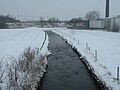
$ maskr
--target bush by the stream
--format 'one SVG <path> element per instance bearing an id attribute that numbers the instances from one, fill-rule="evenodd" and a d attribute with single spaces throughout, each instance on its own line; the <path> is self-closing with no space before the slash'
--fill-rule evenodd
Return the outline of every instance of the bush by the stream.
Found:
<path id="1" fill-rule="evenodd" d="M 29 47 L 30 48 L 26 48 L 26 49 L 20 56 L 18 61 L 17 59 L 13 57 L 9 58 L 13 61 L 15 61 L 11 63 L 13 64 L 10 64 L 6 65 L 7 68 L 4 74 L 6 74 L 6 78 L 5 76 L 6 80 L 7 88 L 9 90 L 34 90 L 37 86 L 37 85 L 39 82 L 45 71 L 46 66 L 47 62 L 46 61 L 46 57 L 41 54 L 38 48 L 34 49 L 32 49 Z M 4 82 L 2 82 L 2 78 L 0 78 L 1 82 L 0 84 L 4 84 Z M 2 72 L 1 74 L 2 70 L 0 73 L 1 76 L 0 77 L 2 76 Z M 1 89 L 3 88 L 1 87 L 0 87 Z"/>

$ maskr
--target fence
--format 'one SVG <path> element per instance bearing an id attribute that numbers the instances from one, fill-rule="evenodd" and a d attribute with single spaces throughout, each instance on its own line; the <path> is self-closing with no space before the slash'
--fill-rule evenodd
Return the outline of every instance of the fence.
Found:
<path id="1" fill-rule="evenodd" d="M 119 78 L 119 67 L 117 67 L 117 73 L 116 73 L 116 71 L 113 71 L 111 68 L 112 68 L 106 65 L 105 62 L 104 62 L 105 58 L 101 56 L 97 50 L 94 50 L 93 48 L 90 47 L 88 42 L 87 42 L 84 44 L 84 47 L 82 43 L 82 47 L 85 48 L 86 51 L 87 52 L 87 54 L 91 55 L 92 58 L 94 58 L 95 63 L 96 61 L 99 61 L 99 65 L 102 65 L 102 67 L 104 68 L 105 74 L 109 75 L 111 77 L 111 79 L 115 78 L 115 80 L 117 80 L 119 84 L 120 78 Z M 71 39 L 68 42 L 71 44 L 75 41 L 75 42 L 77 42 L 77 43 L 81 47 L 81 42 L 79 41 L 79 39 L 76 39 L 75 37 L 72 37 L 71 35 L 61 31 L 58 31 L 56 30 L 55 32 L 58 34 L 60 34 L 63 37 L 65 38 L 65 37 L 69 37 Z M 112 75 L 111 72 L 115 74 L 116 73 L 117 74 L 117 77 L 114 76 L 111 76 Z M 74 41 L 72 42 L 72 40 Z M 107 67 L 106 67 L 107 66 Z M 108 80 L 109 80 L 109 79 Z"/>

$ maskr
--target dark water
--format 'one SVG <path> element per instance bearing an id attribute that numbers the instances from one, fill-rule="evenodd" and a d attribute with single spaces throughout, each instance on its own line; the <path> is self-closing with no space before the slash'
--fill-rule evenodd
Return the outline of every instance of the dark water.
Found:
<path id="1" fill-rule="evenodd" d="M 47 31 L 48 36 L 49 34 L 50 42 L 49 49 L 51 52 L 53 54 L 48 57 L 48 65 L 47 72 L 44 77 L 42 81 L 42 83 L 38 90 L 100 90 L 100 88 L 96 83 L 94 79 L 92 77 L 88 71 L 86 67 L 80 59 L 79 57 L 70 46 L 57 35 L 50 31 Z"/>

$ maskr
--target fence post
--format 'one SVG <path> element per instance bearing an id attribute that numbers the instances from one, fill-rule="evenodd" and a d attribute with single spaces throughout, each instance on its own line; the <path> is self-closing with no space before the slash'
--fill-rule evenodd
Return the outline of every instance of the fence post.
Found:
<path id="1" fill-rule="evenodd" d="M 119 67 L 117 67 L 117 78 L 119 84 Z"/>
<path id="2" fill-rule="evenodd" d="M 86 41 L 86 51 L 88 48 L 88 43 Z"/>
<path id="3" fill-rule="evenodd" d="M 79 45 L 79 41 L 78 39 L 78 43 Z"/>
<path id="4" fill-rule="evenodd" d="M 75 37 L 73 37 L 73 40 L 75 40 Z"/>
<path id="5" fill-rule="evenodd" d="M 95 59 L 97 62 L 97 50 L 95 50 Z"/>

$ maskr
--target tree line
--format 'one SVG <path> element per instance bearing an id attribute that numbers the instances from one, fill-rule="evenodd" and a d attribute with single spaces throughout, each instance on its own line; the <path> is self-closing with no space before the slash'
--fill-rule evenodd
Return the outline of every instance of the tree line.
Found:
<path id="1" fill-rule="evenodd" d="M 57 18 L 53 17 L 52 17 L 47 20 L 43 19 L 45 18 L 40 17 L 40 19 L 35 21 L 36 24 L 41 25 L 41 27 L 43 27 L 48 24 L 49 24 L 53 27 L 58 27 L 63 21 L 66 26 L 68 25 L 72 27 L 73 28 L 80 28 L 78 27 L 82 26 L 82 28 L 86 28 L 89 27 L 89 22 L 90 20 L 99 19 L 100 17 L 100 12 L 96 10 L 91 10 L 93 11 L 88 11 L 85 16 L 84 18 L 80 17 L 76 18 L 73 18 L 67 21 L 66 20 L 62 21 Z M 12 23 L 21 22 L 21 21 L 16 19 L 16 17 L 11 16 L 13 15 L 7 14 L 9 15 L 0 15 L 0 29 L 7 28 L 8 27 L 7 23 Z"/>
<path id="2" fill-rule="evenodd" d="M 13 16 L 9 14 L 7 15 L 0 15 L 0 29 L 6 29 L 8 27 L 7 23 L 8 23 L 21 22 L 15 18 L 17 17 L 13 17 Z"/>

